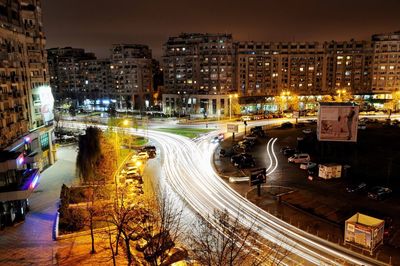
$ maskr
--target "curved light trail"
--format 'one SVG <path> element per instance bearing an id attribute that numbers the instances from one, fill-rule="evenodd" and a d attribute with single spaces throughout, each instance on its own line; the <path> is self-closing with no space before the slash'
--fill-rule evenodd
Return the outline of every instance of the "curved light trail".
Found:
<path id="1" fill-rule="evenodd" d="M 136 131 L 129 129 L 129 133 L 147 136 L 157 142 L 162 149 L 163 156 L 162 177 L 193 210 L 205 218 L 215 210 L 226 210 L 233 216 L 240 214 L 241 220 L 244 226 L 253 226 L 258 229 L 258 233 L 267 240 L 273 242 L 290 251 L 291 255 L 287 263 L 292 265 L 294 259 L 296 265 L 343 265 L 339 260 L 344 261 L 346 265 L 388 265 L 357 253 L 303 231 L 281 220 L 267 212 L 257 207 L 228 186 L 217 174 L 210 163 L 216 145 L 210 145 L 211 135 L 198 138 L 196 142 L 184 137 L 168 133 L 154 131 L 150 130 L 146 132 L 142 130 Z M 275 162 L 269 168 L 269 173 L 277 168 L 277 159 L 272 147 L 268 156 Z M 270 142 L 271 148 L 276 140 Z"/>

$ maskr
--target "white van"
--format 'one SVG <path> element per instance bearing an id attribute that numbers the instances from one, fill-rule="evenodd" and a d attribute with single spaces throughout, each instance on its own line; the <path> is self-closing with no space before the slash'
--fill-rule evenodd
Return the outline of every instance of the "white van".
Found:
<path id="1" fill-rule="evenodd" d="M 288 162 L 291 163 L 308 163 L 310 161 L 310 157 L 309 154 L 304 153 L 302 154 L 296 154 L 288 158 Z"/>

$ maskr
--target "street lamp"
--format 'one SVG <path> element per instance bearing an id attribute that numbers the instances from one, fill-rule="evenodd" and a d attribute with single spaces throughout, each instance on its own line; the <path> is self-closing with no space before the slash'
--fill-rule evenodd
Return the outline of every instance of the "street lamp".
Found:
<path id="1" fill-rule="evenodd" d="M 286 109 L 288 109 L 288 99 L 291 93 L 290 91 L 286 90 L 284 92 L 283 90 L 281 94 L 284 98 L 285 96 L 286 102 Z"/>
<path id="2" fill-rule="evenodd" d="M 336 91 L 338 95 L 340 101 L 342 101 L 342 97 L 341 99 L 342 94 L 346 94 L 346 89 L 339 89 Z"/>
<path id="3" fill-rule="evenodd" d="M 236 93 L 232 95 L 231 93 L 229 96 L 229 115 L 231 121 L 232 118 L 232 98 L 235 97 L 233 98 L 238 98 L 238 94 Z"/>
<path id="4" fill-rule="evenodd" d="M 119 150 L 120 152 L 120 147 L 118 147 L 118 130 L 120 125 L 127 126 L 128 126 L 129 122 L 127 119 L 123 119 L 125 120 L 119 122 L 115 128 L 115 144 L 117 151 L 117 165 L 118 163 L 120 153 Z"/>

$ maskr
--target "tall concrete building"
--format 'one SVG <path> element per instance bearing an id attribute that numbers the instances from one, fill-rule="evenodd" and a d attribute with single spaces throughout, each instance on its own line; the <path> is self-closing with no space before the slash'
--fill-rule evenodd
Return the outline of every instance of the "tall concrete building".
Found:
<path id="1" fill-rule="evenodd" d="M 81 76 L 82 80 L 79 82 L 82 83 L 82 93 L 86 94 L 86 99 L 91 101 L 91 104 L 96 105 L 102 105 L 106 102 L 108 103 L 110 99 L 114 96 L 112 91 L 113 87 L 113 79 L 112 79 L 110 66 L 111 66 L 109 59 L 94 59 L 90 60 L 86 60 L 80 61 L 79 66 L 81 72 L 82 72 Z"/>
<path id="2" fill-rule="evenodd" d="M 231 34 L 188 33 L 184 33 L 178 36 L 169 38 L 163 47 L 164 51 L 163 61 L 162 65 L 164 74 L 163 109 L 170 113 L 177 110 L 182 114 L 193 113 L 201 113 L 205 116 L 210 115 L 215 115 L 220 116 L 227 112 L 229 96 L 229 93 L 234 93 L 236 90 L 235 81 L 235 45 Z"/>
<path id="3" fill-rule="evenodd" d="M 50 83 L 53 89 L 55 97 L 58 101 L 61 99 L 71 99 L 82 103 L 87 96 L 85 90 L 85 80 L 81 62 L 88 60 L 95 60 L 96 58 L 93 53 L 87 53 L 84 49 L 76 48 L 66 47 L 64 48 L 52 48 L 47 50 L 48 56 L 48 61 L 50 76 Z"/>
<path id="4" fill-rule="evenodd" d="M 289 91 L 297 95 L 323 95 L 336 94 L 336 90 L 345 88 L 354 94 L 367 92 L 370 88 L 371 78 L 371 65 L 372 53 L 371 44 L 365 41 L 333 42 L 328 43 L 308 42 L 271 43 L 239 42 L 237 47 L 237 76 L 238 92 L 243 96 L 272 96 L 279 95 L 284 91 Z"/>
<path id="5" fill-rule="evenodd" d="M 387 93 L 391 93 L 396 91 L 400 91 L 400 31 L 386 34 L 377 34 L 372 36 L 373 50 L 373 67 L 372 88 L 372 92 L 376 94 Z"/>
<path id="6" fill-rule="evenodd" d="M 189 94 L 226 94 L 235 90 L 234 65 L 235 67 L 235 48 L 231 34 L 202 34 L 198 33 L 188 34 L 184 33 L 176 37 L 170 37 L 163 47 L 164 49 L 163 63 L 165 91 L 165 93 L 175 93 L 177 92 Z"/>
<path id="7" fill-rule="evenodd" d="M 53 117 L 52 109 L 54 100 L 49 86 L 45 46 L 45 38 L 43 32 L 41 6 L 41 0 L 1 0 L 0 5 L 0 151 L 0 227 L 23 218 L 27 209 L 28 198 L 38 184 L 39 172 L 54 162 L 55 153 L 52 143 L 53 129 L 52 125 Z"/>
<path id="8" fill-rule="evenodd" d="M 113 79 L 114 88 L 113 94 L 117 102 L 118 108 L 124 108 L 140 110 L 144 110 L 149 107 L 152 101 L 153 94 L 152 73 L 152 53 L 148 46 L 137 44 L 114 44 L 111 50 L 111 66 L 110 66 Z"/>

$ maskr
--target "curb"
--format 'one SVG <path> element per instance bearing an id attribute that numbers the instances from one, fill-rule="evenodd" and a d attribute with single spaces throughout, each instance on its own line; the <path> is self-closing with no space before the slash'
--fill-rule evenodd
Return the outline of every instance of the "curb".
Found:
<path id="1" fill-rule="evenodd" d="M 60 213 L 57 211 L 53 225 L 52 236 L 53 241 L 57 241 L 57 240 L 59 236 L 59 217 Z"/>

